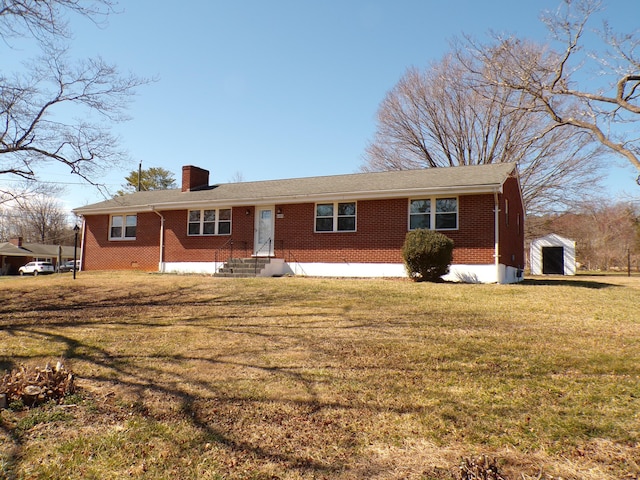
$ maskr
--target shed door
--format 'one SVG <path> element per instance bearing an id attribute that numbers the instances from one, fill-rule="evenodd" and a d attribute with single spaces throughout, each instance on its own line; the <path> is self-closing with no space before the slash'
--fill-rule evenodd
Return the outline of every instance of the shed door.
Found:
<path id="1" fill-rule="evenodd" d="M 564 274 L 564 247 L 542 247 L 542 274 Z"/>

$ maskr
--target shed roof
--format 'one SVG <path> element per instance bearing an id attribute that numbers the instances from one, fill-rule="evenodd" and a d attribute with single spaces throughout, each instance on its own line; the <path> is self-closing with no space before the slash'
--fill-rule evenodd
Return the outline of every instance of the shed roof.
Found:
<path id="1" fill-rule="evenodd" d="M 576 241 L 561 236 L 557 234 L 552 233 L 532 240 L 531 245 L 534 246 L 564 246 L 571 247 L 575 248 Z"/>
<path id="2" fill-rule="evenodd" d="M 138 192 L 117 197 L 87 206 L 76 208 L 74 212 L 82 215 L 113 212 L 180 209 L 205 205 L 224 205 L 228 206 L 280 204 L 328 200 L 387 198 L 419 194 L 456 194 L 489 193 L 500 190 L 508 177 L 515 173 L 516 163 L 501 163 L 497 164 L 366 173 L 220 184 L 212 185 L 199 190 L 183 192 L 179 189 Z"/>

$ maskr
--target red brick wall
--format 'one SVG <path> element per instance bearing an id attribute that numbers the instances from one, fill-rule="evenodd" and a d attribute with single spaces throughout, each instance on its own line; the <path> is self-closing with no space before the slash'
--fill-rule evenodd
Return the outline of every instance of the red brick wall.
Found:
<path id="1" fill-rule="evenodd" d="M 276 219 L 275 237 L 276 249 L 284 247 L 284 258 L 291 261 L 306 262 L 402 263 L 401 249 L 408 229 L 408 198 L 399 199 L 361 201 L 357 202 L 357 232 L 346 232 L 314 233 L 314 204 L 282 205 L 284 218 Z M 461 264 L 477 264 L 494 263 L 494 235 L 493 196 L 488 195 L 459 196 L 459 230 L 442 232 L 455 241 L 454 262 Z"/>
<path id="2" fill-rule="evenodd" d="M 442 231 L 454 241 L 454 264 L 490 264 L 494 262 L 495 245 L 494 240 L 495 235 L 494 222 L 494 200 L 492 195 L 468 195 L 459 197 L 459 229 L 455 231 Z"/>
<path id="3" fill-rule="evenodd" d="M 408 198 L 380 200 L 357 201 L 357 231 L 314 233 L 315 203 L 275 205 L 283 213 L 275 217 L 275 255 L 288 261 L 305 262 L 402 263 L 401 250 L 408 228 Z M 233 255 L 237 257 L 250 256 L 253 252 L 255 209 L 251 207 L 233 207 L 232 212 L 232 234 L 217 236 L 187 236 L 187 210 L 164 211 L 165 223 L 164 262 L 203 262 L 222 261 L 230 256 L 233 239 Z M 158 269 L 160 218 L 156 213 L 139 213 L 138 218 L 137 237 L 135 241 L 108 241 L 109 215 L 87 216 L 84 266 L 87 270 L 136 268 L 153 271 Z M 459 217 L 459 230 L 442 232 L 455 241 L 454 264 L 494 264 L 494 196 L 490 195 L 461 195 L 458 199 Z M 509 225 L 502 213 L 500 219 L 501 263 L 517 266 L 524 265 L 522 205 L 519 201 L 517 180 L 511 178 L 505 186 L 505 194 L 499 198 L 504 212 L 504 197 L 509 199 Z M 521 217 L 519 229 L 515 218 L 519 212 Z"/>
<path id="4" fill-rule="evenodd" d="M 525 221 L 524 209 L 521 199 L 519 183 L 516 177 L 511 177 L 505 182 L 503 195 L 500 198 L 500 263 L 518 268 L 524 268 L 525 261 L 524 254 L 524 219 Z M 508 200 L 508 209 L 505 201 Z"/>
<path id="5" fill-rule="evenodd" d="M 281 205 L 284 217 L 276 219 L 275 230 L 275 249 L 284 249 L 284 259 L 299 262 L 318 262 L 389 263 L 402 262 L 400 251 L 407 231 L 408 204 L 406 199 L 363 201 L 357 202 L 357 232 L 331 232 L 315 233 L 315 204 Z"/>
<path id="6" fill-rule="evenodd" d="M 82 270 L 105 270 L 134 269 L 150 271 L 157 271 L 159 263 L 159 250 L 160 218 L 156 213 L 138 213 L 137 217 L 136 240 L 121 240 L 115 241 L 109 240 L 109 229 L 110 215 L 93 215 L 85 217 L 85 230 L 84 249 L 82 261 Z"/>
<path id="7" fill-rule="evenodd" d="M 187 236 L 188 223 L 187 210 L 166 211 L 162 213 L 165 218 L 165 243 L 164 262 L 212 262 L 216 260 L 216 251 L 219 261 L 226 260 L 231 254 L 231 241 L 233 241 L 233 257 L 249 257 L 253 252 L 254 211 L 253 207 L 233 207 L 232 212 L 232 220 L 231 235 L 199 236 Z"/>

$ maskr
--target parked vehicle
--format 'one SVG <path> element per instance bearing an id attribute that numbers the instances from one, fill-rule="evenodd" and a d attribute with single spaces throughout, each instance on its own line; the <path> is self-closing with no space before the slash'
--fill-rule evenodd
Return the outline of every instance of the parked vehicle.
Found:
<path id="1" fill-rule="evenodd" d="M 37 261 L 27 263 L 26 265 L 20 267 L 18 271 L 21 276 L 27 274 L 31 274 L 35 276 L 42 274 L 51 274 L 55 272 L 53 264 L 49 262 Z"/>
<path id="2" fill-rule="evenodd" d="M 68 272 L 73 270 L 74 266 L 74 262 L 73 260 L 69 260 L 69 261 L 64 262 L 59 266 L 58 271 L 61 272 Z M 76 271 L 80 271 L 80 260 L 75 260 L 76 266 Z"/>

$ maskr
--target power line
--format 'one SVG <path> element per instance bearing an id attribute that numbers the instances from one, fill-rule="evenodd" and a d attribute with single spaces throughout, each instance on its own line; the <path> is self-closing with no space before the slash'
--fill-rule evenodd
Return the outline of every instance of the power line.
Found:
<path id="1" fill-rule="evenodd" d="M 55 181 L 37 180 L 33 180 L 34 182 L 42 184 L 67 185 L 93 186 L 120 186 L 120 184 L 110 183 L 102 183 L 97 185 L 93 185 L 85 182 L 71 182 Z M 20 184 L 25 182 L 25 180 L 11 179 L 0 179 L 0 184 L 5 183 L 9 183 Z"/>

